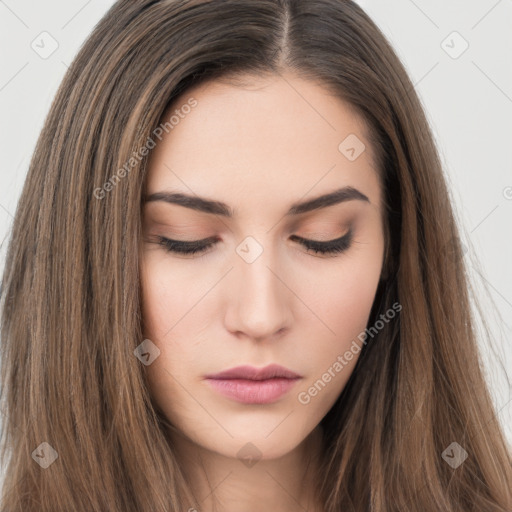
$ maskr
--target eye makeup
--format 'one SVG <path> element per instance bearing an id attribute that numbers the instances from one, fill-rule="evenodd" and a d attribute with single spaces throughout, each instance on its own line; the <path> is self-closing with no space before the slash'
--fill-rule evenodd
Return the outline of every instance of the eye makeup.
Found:
<path id="1" fill-rule="evenodd" d="M 346 234 L 339 238 L 323 242 L 312 240 L 293 235 L 291 237 L 292 240 L 301 244 L 307 251 L 315 254 L 330 255 L 336 255 L 344 252 L 349 249 L 352 243 L 353 233 L 351 228 Z M 218 237 L 212 237 L 201 240 L 193 241 L 180 241 L 171 239 L 161 236 L 156 236 L 156 243 L 163 246 L 166 251 L 177 254 L 186 255 L 192 255 L 205 252 L 218 241 Z"/>

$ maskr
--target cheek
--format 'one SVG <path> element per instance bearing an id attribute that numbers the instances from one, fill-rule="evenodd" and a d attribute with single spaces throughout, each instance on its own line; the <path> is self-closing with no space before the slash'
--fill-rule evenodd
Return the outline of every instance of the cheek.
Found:
<path id="1" fill-rule="evenodd" d="M 169 395 L 173 396 L 172 405 L 186 411 L 186 403 L 181 401 L 182 395 L 179 385 L 190 377 L 188 369 L 195 367 L 205 349 L 194 336 L 200 327 L 197 316 L 202 310 L 198 300 L 205 292 L 204 287 L 197 283 L 188 272 L 183 272 L 171 267 L 165 255 L 149 254 L 144 260 L 141 269 L 141 279 L 142 301 L 141 313 L 143 321 L 143 336 L 153 342 L 160 349 L 160 354 L 145 370 L 153 397 L 162 405 L 169 401 Z"/>
<path id="2" fill-rule="evenodd" d="M 165 280 L 165 274 L 159 278 L 157 273 L 148 268 L 142 281 L 142 309 L 141 313 L 143 319 L 144 335 L 150 338 L 160 339 L 164 337 L 166 333 L 172 326 L 172 316 L 176 310 L 174 300 L 169 288 Z M 166 322 L 163 321 L 167 318 Z"/>
<path id="3" fill-rule="evenodd" d="M 325 325 L 326 338 L 342 342 L 364 331 L 367 324 L 379 282 L 381 270 L 381 252 L 360 251 L 345 257 L 335 269 L 331 268 L 311 276 L 308 280 L 308 289 L 302 292 L 311 298 L 311 308 L 323 321 Z"/>
<path id="4" fill-rule="evenodd" d="M 170 378 L 165 369 L 175 372 L 175 361 L 186 366 L 193 358 L 192 353 L 195 344 L 190 342 L 190 336 L 186 336 L 183 330 L 191 327 L 185 314 L 192 307 L 186 303 L 185 297 L 192 295 L 178 291 L 183 289 L 178 281 L 169 277 L 169 272 L 163 273 L 158 271 L 157 267 L 148 268 L 142 281 L 142 302 L 143 336 L 153 342 L 160 351 L 159 357 L 150 365 L 146 367 L 148 376 L 154 379 L 159 375 L 159 379 Z M 180 335 L 185 343 L 176 341 Z"/>
<path id="5" fill-rule="evenodd" d="M 189 320 L 190 313 L 198 299 L 204 294 L 204 285 L 188 271 L 180 270 L 178 265 L 173 266 L 164 253 L 158 254 L 152 251 L 144 258 L 141 270 L 142 305 L 141 312 L 143 320 L 144 334 L 149 338 L 153 337 L 158 340 L 166 341 Z"/>
<path id="6" fill-rule="evenodd" d="M 345 386 L 355 366 L 367 339 L 366 331 L 370 314 L 378 284 L 381 268 L 379 258 L 370 254 L 364 255 L 360 253 L 357 259 L 347 258 L 339 267 L 339 278 L 333 278 L 332 271 L 324 275 L 316 275 L 315 286 L 310 286 L 308 291 L 318 290 L 308 296 L 313 297 L 313 304 L 311 308 L 322 322 L 310 322 L 309 338 L 315 343 L 304 343 L 304 355 L 310 362 L 311 372 L 305 382 L 298 397 L 299 403 L 321 409 L 324 414 L 333 404 Z M 303 293 L 307 296 L 308 290 L 304 289 Z"/>
<path id="7" fill-rule="evenodd" d="M 317 332 L 313 334 L 315 342 L 304 346 L 304 356 L 308 361 L 309 371 L 296 396 L 296 401 L 305 414 L 312 416 L 319 422 L 332 407 L 345 387 L 356 365 L 363 347 L 365 339 L 364 335 L 372 302 L 371 295 L 362 294 L 353 298 L 353 302 L 338 301 L 336 311 L 337 315 L 326 318 L 336 335 L 319 336 Z"/>

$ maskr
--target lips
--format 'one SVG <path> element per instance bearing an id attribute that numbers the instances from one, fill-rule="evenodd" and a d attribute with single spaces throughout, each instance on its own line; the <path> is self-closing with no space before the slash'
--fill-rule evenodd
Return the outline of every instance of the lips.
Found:
<path id="1" fill-rule="evenodd" d="M 270 365 L 260 369 L 250 366 L 241 366 L 229 369 L 218 373 L 205 376 L 205 379 L 213 389 L 222 395 L 232 400 L 246 404 L 269 404 L 275 402 L 284 395 L 290 391 L 293 387 L 302 377 L 296 373 L 284 367 L 274 364 Z"/>
<path id="2" fill-rule="evenodd" d="M 263 380 L 276 378 L 295 379 L 300 378 L 300 375 L 282 366 L 276 364 L 272 364 L 260 369 L 250 366 L 239 366 L 214 374 L 207 375 L 205 378 L 212 379 L 233 379 L 256 380 Z"/>

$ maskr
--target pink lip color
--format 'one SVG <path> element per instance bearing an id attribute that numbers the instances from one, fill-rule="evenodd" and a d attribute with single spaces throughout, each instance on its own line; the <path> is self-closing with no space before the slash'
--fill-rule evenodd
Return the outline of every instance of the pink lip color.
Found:
<path id="1" fill-rule="evenodd" d="M 266 404 L 274 402 L 291 389 L 296 382 L 303 377 L 290 370 L 274 363 L 263 368 L 257 368 L 250 366 L 240 366 L 214 374 L 206 375 L 205 378 L 214 389 L 225 396 L 241 403 L 254 404 Z"/>
<path id="2" fill-rule="evenodd" d="M 239 402 L 249 404 L 266 404 L 274 402 L 292 388 L 299 378 L 289 379 L 291 378 L 276 378 L 261 380 L 235 379 L 217 379 L 207 378 L 208 383 L 220 393 Z"/>

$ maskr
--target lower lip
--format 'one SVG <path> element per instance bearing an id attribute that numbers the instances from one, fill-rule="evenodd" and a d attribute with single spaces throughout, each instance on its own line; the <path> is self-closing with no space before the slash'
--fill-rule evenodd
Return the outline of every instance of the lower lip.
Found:
<path id="1" fill-rule="evenodd" d="M 289 391 L 300 378 L 291 379 L 285 378 L 275 378 L 263 380 L 231 379 L 216 379 L 208 378 L 207 380 L 213 388 L 221 394 L 238 402 L 249 404 L 268 404 L 276 401 L 282 396 Z"/>

